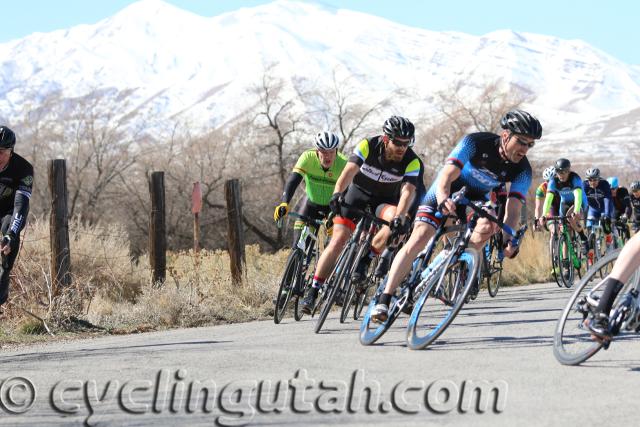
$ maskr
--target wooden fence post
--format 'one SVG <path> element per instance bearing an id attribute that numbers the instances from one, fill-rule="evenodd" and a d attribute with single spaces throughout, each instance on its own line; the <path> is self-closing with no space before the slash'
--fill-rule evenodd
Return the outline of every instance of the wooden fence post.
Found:
<path id="1" fill-rule="evenodd" d="M 72 281 L 70 271 L 71 267 L 70 262 L 70 249 L 67 202 L 66 171 L 66 163 L 64 159 L 48 160 L 48 177 L 49 189 L 51 197 L 50 229 L 51 267 L 53 295 L 57 295 L 58 285 L 67 286 L 71 285 Z"/>
<path id="2" fill-rule="evenodd" d="M 164 172 L 160 171 L 152 172 L 149 183 L 149 188 L 151 201 L 151 205 L 149 229 L 149 251 L 150 263 L 152 271 L 152 282 L 154 286 L 160 286 L 164 283 L 166 275 L 166 236 L 165 205 Z"/>
<path id="3" fill-rule="evenodd" d="M 192 212 L 194 216 L 194 226 L 193 230 L 194 236 L 194 253 L 197 257 L 199 252 L 200 246 L 200 223 L 199 214 L 201 210 L 202 206 L 202 195 L 200 183 L 199 181 L 194 182 L 192 193 Z"/>
<path id="4" fill-rule="evenodd" d="M 228 246 L 232 278 L 235 284 L 241 284 L 244 275 L 245 265 L 245 253 L 242 214 L 242 208 L 241 187 L 238 179 L 232 179 L 225 182 L 225 195 L 227 208 L 228 230 Z"/>

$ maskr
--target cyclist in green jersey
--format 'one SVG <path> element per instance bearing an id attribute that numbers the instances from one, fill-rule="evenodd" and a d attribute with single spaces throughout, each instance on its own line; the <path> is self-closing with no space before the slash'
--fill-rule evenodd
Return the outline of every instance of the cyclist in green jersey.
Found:
<path id="1" fill-rule="evenodd" d="M 286 216 L 290 209 L 289 204 L 300 182 L 304 179 L 306 192 L 306 197 L 300 209 L 300 214 L 313 219 L 325 219 L 330 212 L 329 202 L 334 191 L 335 184 L 347 162 L 346 156 L 338 151 L 339 137 L 331 132 L 319 132 L 315 138 L 315 149 L 307 150 L 300 156 L 287 180 L 281 199 L 281 203 L 275 208 L 273 220 L 277 221 Z M 300 233 L 304 225 L 301 221 L 296 221 L 294 225 L 294 232 L 293 247 L 297 244 Z"/>

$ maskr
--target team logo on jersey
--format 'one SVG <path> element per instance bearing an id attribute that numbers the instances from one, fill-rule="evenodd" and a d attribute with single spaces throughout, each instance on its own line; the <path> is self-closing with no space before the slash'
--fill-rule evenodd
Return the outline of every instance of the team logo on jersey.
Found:
<path id="1" fill-rule="evenodd" d="M 31 176 L 25 176 L 21 181 L 22 184 L 28 186 L 32 185 L 33 181 L 33 177 Z"/>

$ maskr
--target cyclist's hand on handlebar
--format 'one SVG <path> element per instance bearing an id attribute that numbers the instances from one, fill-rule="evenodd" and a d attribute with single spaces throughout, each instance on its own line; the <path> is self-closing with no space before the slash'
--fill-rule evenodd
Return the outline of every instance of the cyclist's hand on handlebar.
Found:
<path id="1" fill-rule="evenodd" d="M 282 202 L 275 208 L 273 217 L 276 222 L 283 218 L 287 215 L 289 211 L 289 207 L 288 203 L 284 202 Z"/>
<path id="2" fill-rule="evenodd" d="M 516 257 L 518 254 L 520 246 L 519 245 L 515 246 L 514 246 L 512 241 L 510 240 L 509 240 L 506 245 L 504 249 L 504 253 L 505 257 L 512 259 Z"/>
<path id="3" fill-rule="evenodd" d="M 8 235 L 4 235 L 0 241 L 0 251 L 3 255 L 7 256 L 11 251 L 11 244 L 12 238 Z"/>
<path id="4" fill-rule="evenodd" d="M 439 208 L 442 213 L 446 215 L 450 215 L 455 216 L 456 212 L 456 205 L 452 199 L 448 197 L 448 198 L 443 201 L 443 202 L 439 204 Z"/>
<path id="5" fill-rule="evenodd" d="M 393 233 L 399 236 L 408 233 L 410 227 L 410 223 L 406 217 L 395 217 L 390 223 L 390 228 Z"/>
<path id="6" fill-rule="evenodd" d="M 329 204 L 329 207 L 332 213 L 336 215 L 340 215 L 340 211 L 341 205 L 343 201 L 343 198 L 341 193 L 334 193 L 331 197 Z"/>

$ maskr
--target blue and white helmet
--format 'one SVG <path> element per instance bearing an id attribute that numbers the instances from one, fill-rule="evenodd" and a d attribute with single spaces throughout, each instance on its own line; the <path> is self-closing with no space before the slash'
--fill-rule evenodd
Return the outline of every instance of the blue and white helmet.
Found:
<path id="1" fill-rule="evenodd" d="M 338 136 L 333 133 L 329 132 L 319 132 L 315 138 L 315 145 L 317 149 L 322 150 L 330 150 L 337 149 L 340 141 Z"/>
<path id="2" fill-rule="evenodd" d="M 555 167 L 551 166 L 544 169 L 542 176 L 545 181 L 549 181 L 550 180 L 554 177 L 556 172 Z"/>

